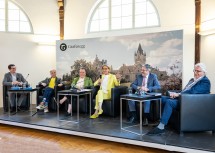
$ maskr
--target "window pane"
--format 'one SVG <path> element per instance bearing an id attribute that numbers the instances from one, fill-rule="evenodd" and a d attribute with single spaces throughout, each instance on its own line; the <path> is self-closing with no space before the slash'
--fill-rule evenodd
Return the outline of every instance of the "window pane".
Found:
<path id="1" fill-rule="evenodd" d="M 108 0 L 106 0 L 98 7 L 102 8 L 100 7 L 104 7 L 108 8 L 109 7 L 108 3 L 109 5 Z"/>
<path id="2" fill-rule="evenodd" d="M 122 4 L 131 4 L 132 2 L 132 0 L 122 0 Z"/>
<path id="3" fill-rule="evenodd" d="M 147 0 L 135 0 L 135 2 L 145 2 L 149 0 Z"/>
<path id="4" fill-rule="evenodd" d="M 108 19 L 103 19 L 105 20 L 100 20 L 100 31 L 105 31 L 109 29 Z"/>
<path id="5" fill-rule="evenodd" d="M 11 2 L 8 2 L 8 9 L 19 9 L 16 5 Z"/>
<path id="6" fill-rule="evenodd" d="M 132 28 L 132 16 L 128 17 L 122 17 L 122 27 L 123 29 Z"/>
<path id="7" fill-rule="evenodd" d="M 99 19 L 107 19 L 108 17 L 108 8 L 103 8 L 99 9 Z"/>
<path id="8" fill-rule="evenodd" d="M 121 29 L 121 18 L 112 18 L 111 29 Z"/>
<path id="9" fill-rule="evenodd" d="M 135 17 L 135 27 L 145 27 L 146 25 L 146 15 L 139 15 Z"/>
<path id="10" fill-rule="evenodd" d="M 5 0 L 0 0 L 0 8 L 5 8 Z"/>
<path id="11" fill-rule="evenodd" d="M 11 20 L 19 20 L 19 10 L 8 10 L 8 19 Z"/>
<path id="12" fill-rule="evenodd" d="M 92 21 L 91 24 L 90 31 L 94 32 L 95 31 L 99 31 L 99 21 Z"/>
<path id="13" fill-rule="evenodd" d="M 131 16 L 132 14 L 132 5 L 130 4 L 128 5 L 122 5 L 122 16 Z"/>
<path id="14" fill-rule="evenodd" d="M 135 6 L 135 15 L 144 14 L 146 14 L 146 3 L 136 3 Z"/>
<path id="15" fill-rule="evenodd" d="M 30 27 L 29 22 L 20 22 L 20 32 L 31 32 L 31 31 Z"/>
<path id="16" fill-rule="evenodd" d="M 112 7 L 112 17 L 121 17 L 121 6 L 114 6 L 116 7 Z"/>
<path id="17" fill-rule="evenodd" d="M 154 13 L 155 11 L 155 9 L 153 5 L 149 2 L 147 2 L 147 13 Z"/>
<path id="18" fill-rule="evenodd" d="M 153 26 L 158 25 L 158 21 L 157 16 L 156 14 L 148 14 L 147 17 L 147 26 Z"/>
<path id="19" fill-rule="evenodd" d="M 5 20 L 0 20 L 0 31 L 5 31 Z"/>
<path id="20" fill-rule="evenodd" d="M 111 2 L 112 6 L 117 5 L 121 5 L 121 0 L 112 0 Z"/>
<path id="21" fill-rule="evenodd" d="M 8 21 L 8 31 L 15 32 L 19 32 L 19 21 Z"/>
<path id="22" fill-rule="evenodd" d="M 92 20 L 98 20 L 99 18 L 98 10 L 96 10 L 93 16 Z"/>
<path id="23" fill-rule="evenodd" d="M 23 21 L 28 21 L 28 19 L 24 13 L 20 11 L 20 20 Z"/>
<path id="24" fill-rule="evenodd" d="M 0 9 L 0 19 L 5 19 L 5 10 L 4 9 Z"/>

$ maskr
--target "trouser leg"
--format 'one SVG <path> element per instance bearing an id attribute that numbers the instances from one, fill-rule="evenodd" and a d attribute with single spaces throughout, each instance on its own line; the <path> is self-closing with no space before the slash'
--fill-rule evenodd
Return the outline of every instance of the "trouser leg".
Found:
<path id="1" fill-rule="evenodd" d="M 162 122 L 165 126 L 167 124 L 171 116 L 173 109 L 177 107 L 178 103 L 178 99 L 171 99 L 163 98 L 162 96 L 162 104 L 164 104 L 164 108 L 161 119 L 161 124 Z"/>
<path id="2" fill-rule="evenodd" d="M 95 109 L 98 110 L 102 108 L 103 99 L 104 99 L 103 95 L 103 91 L 101 90 L 99 90 L 96 96 L 96 100 Z"/>
<path id="3" fill-rule="evenodd" d="M 15 102 L 16 104 L 15 100 L 16 96 L 15 98 L 16 94 L 14 93 L 8 93 L 9 100 L 11 107 L 15 107 Z"/>
<path id="4" fill-rule="evenodd" d="M 27 99 L 27 94 L 25 93 L 26 94 L 21 94 L 18 101 L 17 105 L 20 106 L 21 106 L 21 105 L 23 102 L 26 102 L 26 97 Z M 26 105 L 26 103 L 25 103 L 25 107 Z"/>

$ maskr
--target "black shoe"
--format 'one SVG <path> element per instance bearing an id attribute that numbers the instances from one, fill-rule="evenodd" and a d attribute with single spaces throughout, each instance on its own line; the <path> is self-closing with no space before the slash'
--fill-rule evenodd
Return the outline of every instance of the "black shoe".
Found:
<path id="1" fill-rule="evenodd" d="M 133 116 L 132 116 L 127 123 L 131 124 L 136 123 L 137 123 L 137 119 Z"/>
<path id="2" fill-rule="evenodd" d="M 11 113 L 16 112 L 16 108 L 15 107 L 11 107 L 10 112 Z"/>
<path id="3" fill-rule="evenodd" d="M 157 127 L 147 133 L 146 135 L 152 136 L 155 135 L 160 135 L 164 133 L 165 131 L 165 129 L 160 129 Z"/>
<path id="4" fill-rule="evenodd" d="M 148 119 L 146 118 L 144 118 L 142 124 L 144 126 L 148 126 L 149 122 L 148 124 Z"/>
<path id="5" fill-rule="evenodd" d="M 17 111 L 24 111 L 19 107 L 21 106 L 17 106 Z"/>
<path id="6" fill-rule="evenodd" d="M 71 114 L 71 113 L 66 112 L 65 116 L 67 117 L 72 115 Z"/>

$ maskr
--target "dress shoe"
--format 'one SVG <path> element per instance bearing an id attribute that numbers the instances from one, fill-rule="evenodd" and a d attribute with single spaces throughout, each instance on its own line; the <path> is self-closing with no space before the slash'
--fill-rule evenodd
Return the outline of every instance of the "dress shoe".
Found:
<path id="1" fill-rule="evenodd" d="M 159 135 L 163 134 L 165 131 L 165 129 L 160 129 L 157 127 L 147 133 L 146 135 L 152 136 Z"/>
<path id="2" fill-rule="evenodd" d="M 148 124 L 148 119 L 146 118 L 144 118 L 142 124 L 144 126 L 148 126 L 149 122 Z"/>
<path id="3" fill-rule="evenodd" d="M 11 107 L 10 112 L 11 113 L 16 112 L 16 108 L 15 107 Z"/>
<path id="4" fill-rule="evenodd" d="M 132 124 L 137 123 L 137 119 L 133 116 L 132 115 L 127 123 Z"/>
<path id="5" fill-rule="evenodd" d="M 19 107 L 21 106 L 17 106 L 17 111 L 24 111 Z"/>
<path id="6" fill-rule="evenodd" d="M 65 116 L 67 117 L 72 115 L 71 114 L 71 113 L 66 112 Z"/>

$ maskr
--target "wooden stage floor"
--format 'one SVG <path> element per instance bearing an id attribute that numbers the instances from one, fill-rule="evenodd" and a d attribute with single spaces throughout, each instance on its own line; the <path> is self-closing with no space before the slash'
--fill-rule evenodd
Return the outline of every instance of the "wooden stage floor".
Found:
<path id="1" fill-rule="evenodd" d="M 215 152 L 215 135 L 210 132 L 206 132 L 184 133 L 183 137 L 169 127 L 164 134 L 159 136 L 146 136 L 148 135 L 139 136 L 135 134 L 124 131 L 120 129 L 120 121 L 119 117 L 115 118 L 108 117 L 102 116 L 95 120 L 89 119 L 89 115 L 85 114 L 80 115 L 80 124 L 64 121 L 59 121 L 55 112 L 46 113 L 40 112 L 33 116 L 33 118 L 29 112 L 19 112 L 15 115 L 8 116 L 8 113 L 4 113 L 2 108 L 0 110 L 0 123 L 3 124 L 12 125 L 16 126 L 42 130 L 65 134 L 69 135 L 73 135 L 85 137 L 110 141 L 147 147 L 161 149 L 170 151 L 187 152 L 192 152 L 196 153 L 201 152 Z M 153 128 L 151 125 L 147 127 L 143 127 L 143 133 L 146 133 Z M 76 118 L 76 116 L 64 118 L 63 114 L 60 114 L 60 118 L 63 118 L 69 121 Z M 137 127 L 132 127 L 131 131 L 132 130 L 137 132 L 140 129 Z M 123 126 L 127 125 L 126 124 L 124 119 Z"/>

